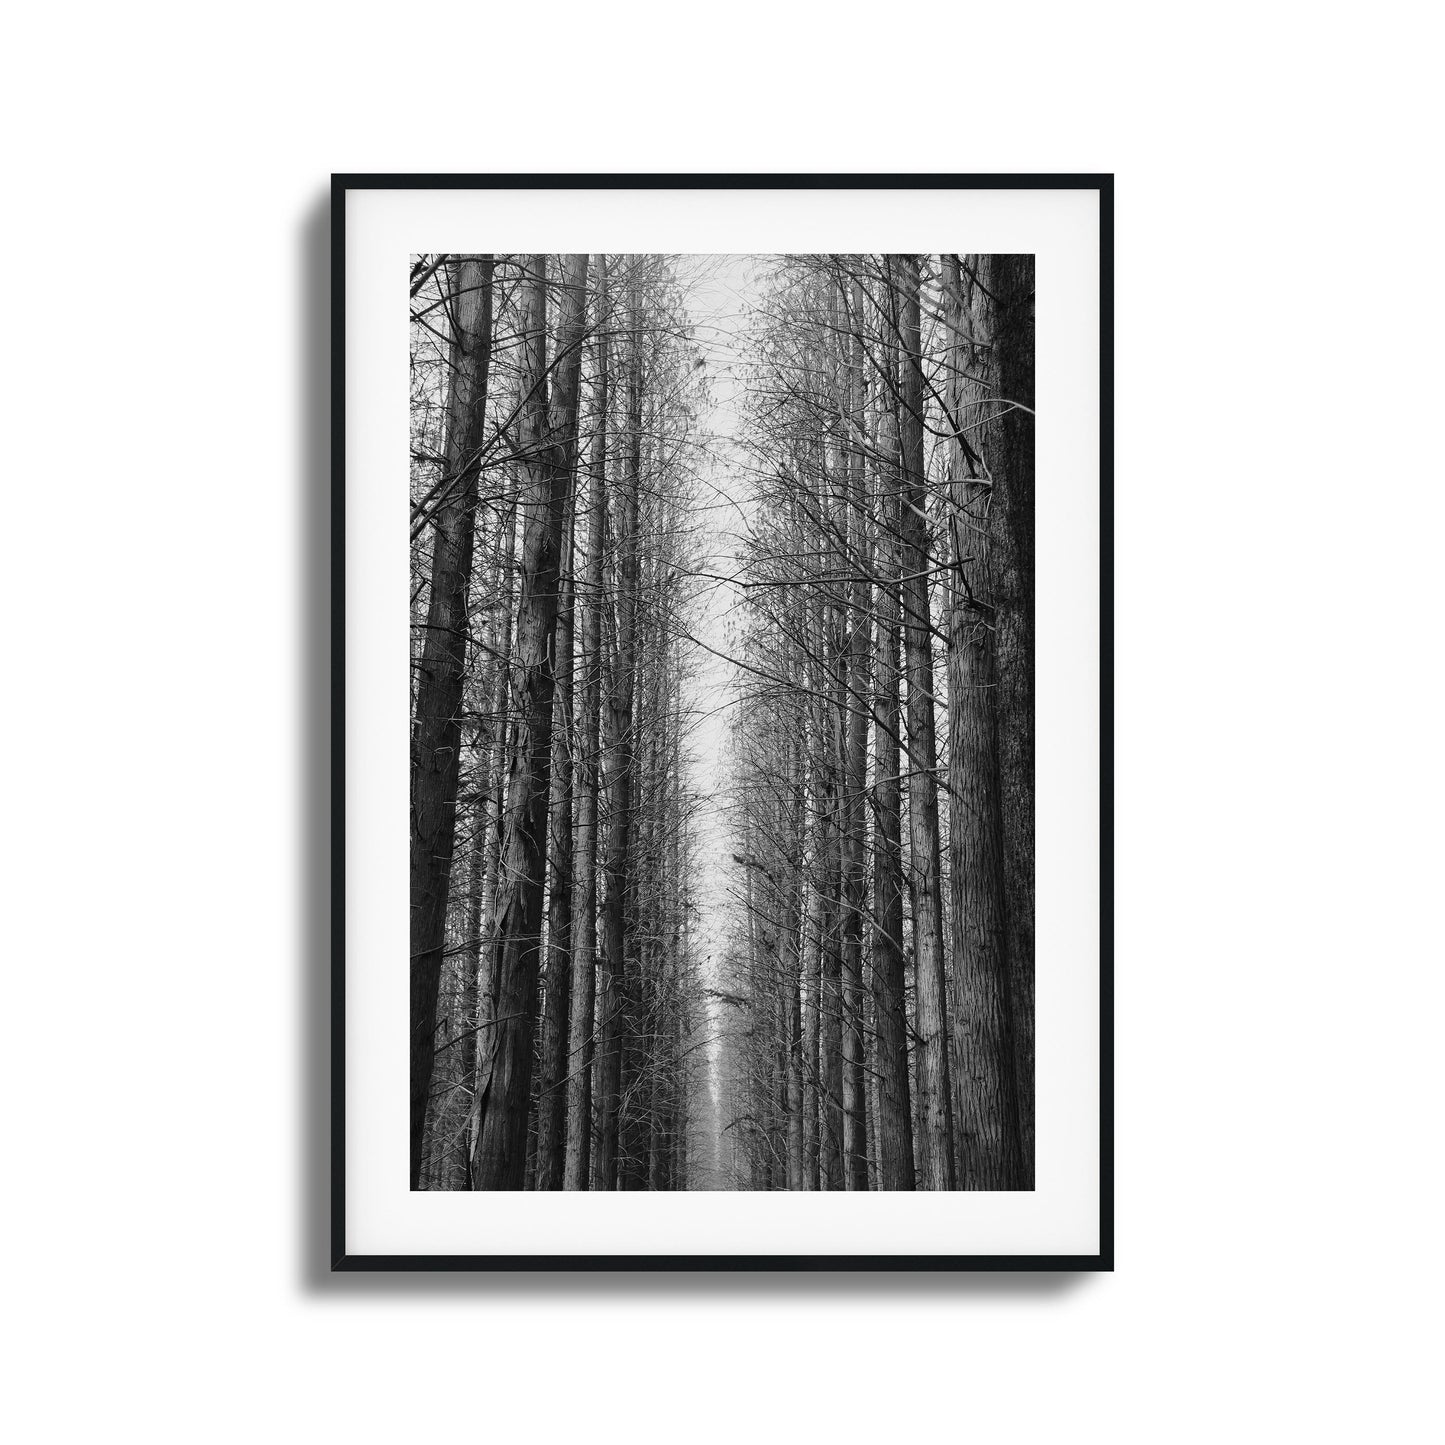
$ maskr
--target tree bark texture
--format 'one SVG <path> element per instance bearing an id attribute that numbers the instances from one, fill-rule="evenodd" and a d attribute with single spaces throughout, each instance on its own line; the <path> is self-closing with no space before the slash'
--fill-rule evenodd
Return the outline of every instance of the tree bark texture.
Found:
<path id="1" fill-rule="evenodd" d="M 874 828 L 874 922 L 872 948 L 878 1084 L 878 1144 L 881 1187 L 886 1190 L 913 1190 L 916 1186 L 905 981 L 901 839 L 900 725 L 900 680 L 901 610 L 899 598 L 899 496 L 896 423 L 889 398 L 881 406 L 878 452 L 883 461 L 877 480 L 877 504 L 881 522 L 875 560 L 878 572 L 876 681 L 873 705 L 875 776 L 873 792 Z"/>
<path id="2" fill-rule="evenodd" d="M 927 1189 L 946 1190 L 955 1186 L 952 1116 L 946 1018 L 946 979 L 943 939 L 929 574 L 923 442 L 923 398 L 918 261 L 911 255 L 898 258 L 901 345 L 900 432 L 902 465 L 902 598 L 908 689 L 909 817 L 914 907 L 913 918 L 917 985 L 918 1080 L 921 1129 L 919 1144 L 922 1181 Z"/>
<path id="3" fill-rule="evenodd" d="M 598 1131 L 594 1164 L 595 1187 L 609 1191 L 617 1186 L 623 1036 L 626 1019 L 626 909 L 632 805 L 638 518 L 641 477 L 642 409 L 642 350 L 636 271 L 640 258 L 632 256 L 629 283 L 629 339 L 625 483 L 618 518 L 617 554 L 619 559 L 616 652 L 606 722 L 607 781 L 610 817 L 606 859 L 606 895 L 603 912 L 603 954 L 598 1005 L 601 1016 L 597 1065 Z"/>
<path id="4" fill-rule="evenodd" d="M 492 1023 L 479 1047 L 473 1180 L 479 1189 L 518 1189 L 523 1183 L 527 1150 L 527 1120 L 537 1003 L 541 923 L 547 859 L 547 807 L 550 785 L 555 640 L 562 526 L 575 457 L 577 407 L 584 320 L 585 254 L 564 257 L 554 395 L 548 408 L 545 363 L 546 301 L 545 256 L 532 255 L 523 281 L 525 401 L 520 422 L 523 487 L 518 503 L 523 517 L 523 542 L 514 665 L 517 727 L 510 741 L 503 842 L 493 929 Z"/>
<path id="5" fill-rule="evenodd" d="M 589 473 L 587 562 L 585 583 L 580 600 L 584 617 L 582 702 L 578 747 L 578 810 L 573 899 L 572 1005 L 567 1066 L 567 1133 L 564 1187 L 570 1191 L 590 1188 L 598 887 L 599 748 L 602 664 L 603 560 L 607 499 L 606 485 L 607 423 L 609 400 L 609 343 L 605 333 L 608 309 L 606 256 L 599 256 L 597 270 L 597 400 Z"/>
<path id="6" fill-rule="evenodd" d="M 1020 1188 L 1021 1168 L 1004 891 L 999 772 L 997 621 L 990 541 L 992 484 L 985 465 L 963 431 L 963 418 L 976 408 L 966 406 L 963 377 L 968 367 L 963 293 L 956 258 L 943 260 L 950 368 L 947 390 L 954 422 L 950 449 L 950 522 L 955 556 L 949 636 L 951 893 L 954 918 L 954 1055 L 960 1148 L 959 1183 L 965 1189 L 1008 1190 Z"/>
<path id="7" fill-rule="evenodd" d="M 447 406 L 446 472 L 450 479 L 444 501 L 435 509 L 430 598 L 421 660 L 412 743 L 410 859 L 410 1187 L 420 1184 L 424 1123 L 434 1069 L 438 999 L 455 832 L 460 753 L 460 712 L 466 657 L 466 604 L 471 573 L 478 475 L 491 347 L 492 257 L 463 258 L 452 271 L 456 328 L 452 341 Z"/>

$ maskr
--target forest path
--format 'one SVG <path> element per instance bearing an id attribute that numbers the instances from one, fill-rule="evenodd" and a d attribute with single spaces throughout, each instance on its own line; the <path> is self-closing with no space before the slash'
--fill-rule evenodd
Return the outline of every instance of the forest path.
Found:
<path id="1" fill-rule="evenodd" d="M 749 325 L 760 301 L 760 258 L 741 254 L 691 257 L 694 269 L 688 279 L 687 306 L 704 365 L 711 406 L 701 421 L 709 440 L 698 465 L 698 497 L 693 519 L 698 560 L 700 605 L 692 631 L 697 670 L 687 683 L 686 706 L 699 721 L 695 741 L 695 777 L 699 798 L 695 899 L 704 985 L 716 991 L 720 964 L 741 894 L 728 834 L 727 806 L 732 776 L 728 728 L 737 702 L 734 625 L 743 592 L 727 579 L 737 575 L 749 522 L 746 463 L 741 444 Z M 712 1153 L 706 1171 L 721 1188 L 723 1148 L 718 1041 L 722 1026 L 717 999 L 708 1002 L 709 1137 Z"/>

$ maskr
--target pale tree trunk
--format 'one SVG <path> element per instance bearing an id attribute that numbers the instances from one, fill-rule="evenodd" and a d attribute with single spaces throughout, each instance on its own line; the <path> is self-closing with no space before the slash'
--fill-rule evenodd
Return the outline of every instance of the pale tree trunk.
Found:
<path id="1" fill-rule="evenodd" d="M 801 981 L 799 965 L 800 955 L 794 944 L 787 952 L 794 965 L 789 981 L 788 1007 L 789 1035 L 788 1091 L 788 1189 L 795 1192 L 806 1189 L 804 1114 L 805 1105 Z"/>
<path id="2" fill-rule="evenodd" d="M 823 780 L 824 726 L 817 703 L 810 701 L 808 729 L 812 764 L 806 795 L 805 817 L 810 841 L 807 848 L 808 866 L 804 870 L 804 892 L 807 902 L 803 925 L 803 1126 L 804 1190 L 818 1191 L 823 1187 L 823 1111 L 825 1096 L 822 1073 L 823 1037 L 823 954 L 826 913 L 827 804 Z M 817 687 L 819 646 L 815 636 L 810 641 L 812 656 L 803 673 Z"/>
<path id="3" fill-rule="evenodd" d="M 489 735 L 485 804 L 482 838 L 483 864 L 482 890 L 484 939 L 479 949 L 477 1001 L 477 1038 L 484 1039 L 492 1024 L 494 997 L 493 978 L 494 952 L 484 941 L 492 935 L 504 814 L 514 623 L 513 612 L 516 593 L 517 487 L 514 467 L 508 466 L 504 473 L 505 481 L 501 507 L 498 572 L 499 588 L 492 645 L 495 651 L 490 708 L 487 720 Z M 476 1115 L 473 1111 L 467 1150 L 469 1162 L 474 1151 Z"/>
<path id="4" fill-rule="evenodd" d="M 488 906 L 494 890 L 494 872 L 488 882 L 488 865 L 492 854 L 493 782 L 501 773 L 502 760 L 493 753 L 505 700 L 507 663 L 511 639 L 510 578 L 514 556 L 515 520 L 507 487 L 498 504 L 489 581 L 473 585 L 474 613 L 481 592 L 491 616 L 480 676 L 470 680 L 478 716 L 473 749 L 474 769 L 470 799 L 471 836 L 468 853 L 467 934 L 464 961 L 463 1015 L 468 1031 L 461 1045 L 461 1076 L 471 1086 L 475 1080 L 478 1035 L 484 1031 L 490 1008 L 490 954 L 482 945 L 487 934 Z M 457 1152 L 457 1171 L 452 1188 L 471 1189 L 472 1118 L 468 1107 L 467 1125 Z"/>
<path id="5" fill-rule="evenodd" d="M 881 1190 L 913 1190 L 916 1185 L 905 991 L 901 846 L 900 721 L 900 633 L 898 515 L 899 492 L 896 465 L 896 430 L 889 398 L 882 398 L 878 450 L 884 459 L 877 484 L 880 527 L 876 559 L 880 579 L 877 586 L 877 665 L 873 707 L 875 774 L 873 798 L 875 829 L 873 976 L 878 1084 L 878 1148 Z"/>
<path id="6" fill-rule="evenodd" d="M 484 899 L 489 909 L 495 897 L 503 830 L 512 676 L 512 658 L 516 593 L 517 496 L 519 489 L 514 465 L 506 467 L 501 521 L 500 590 L 494 643 L 497 653 L 489 718 L 490 738 L 487 790 L 490 819 L 486 834 L 484 869 Z M 482 967 L 485 974 L 491 963 L 484 958 Z"/>
<path id="7" fill-rule="evenodd" d="M 903 470 L 901 532 L 902 538 L 904 638 L 908 685 L 909 820 L 914 897 L 921 1175 L 925 1187 L 941 1191 L 955 1187 L 951 1093 L 949 1073 L 934 710 L 923 440 L 923 382 L 921 356 L 918 258 L 910 255 L 899 258 L 902 361 L 899 422 Z"/>
<path id="8" fill-rule="evenodd" d="M 545 398 L 545 257 L 533 255 L 524 287 L 523 373 L 529 396 L 519 427 L 524 485 L 519 501 L 524 519 L 516 650 L 516 728 L 509 744 L 506 825 L 493 930 L 492 1024 L 479 1046 L 473 1181 L 481 1189 L 519 1189 L 524 1178 L 546 860 L 554 682 L 553 669 L 562 523 L 575 460 L 577 404 L 584 317 L 585 254 L 565 257 L 554 398 L 549 412 Z"/>
<path id="9" fill-rule="evenodd" d="M 467 609 L 491 341 L 491 256 L 466 257 L 452 269 L 446 284 L 456 293 L 453 306 L 456 324 L 448 386 L 446 469 L 450 478 L 445 499 L 436 509 L 429 608 L 422 651 L 412 744 L 410 858 L 410 1186 L 420 1184 L 425 1117 L 433 1073 L 437 1009 L 452 858 L 455 846 L 456 804 L 460 759 L 460 714 L 466 653 Z"/>
<path id="10" fill-rule="evenodd" d="M 788 759 L 788 827 L 783 831 L 791 850 L 783 862 L 785 872 L 780 869 L 780 883 L 786 898 L 780 954 L 785 987 L 788 1032 L 788 1188 L 799 1192 L 807 1187 L 804 1110 L 806 1105 L 805 1074 L 805 1048 L 802 1002 L 802 951 L 799 940 L 800 890 L 803 885 L 802 852 L 804 784 L 802 780 L 801 743 L 796 734 L 784 743 Z"/>
<path id="11" fill-rule="evenodd" d="M 583 691 L 578 741 L 578 808 L 573 897 L 571 1018 L 567 1066 L 567 1133 L 564 1186 L 568 1191 L 589 1189 L 592 1128 L 592 1073 L 595 1002 L 599 775 L 598 756 L 600 726 L 603 551 L 607 500 L 605 483 L 608 409 L 607 264 L 604 255 L 598 261 L 597 296 L 597 411 L 591 451 L 586 577 L 583 592 Z"/>
<path id="12" fill-rule="evenodd" d="M 881 1178 L 879 1165 L 878 1132 L 878 1072 L 876 1066 L 865 1067 L 865 1105 L 867 1113 L 867 1131 L 869 1140 L 875 1141 L 867 1159 L 867 1188 L 876 1191 L 881 1188 Z M 876 1012 L 871 992 L 865 988 L 863 1004 L 864 1016 L 865 1061 L 868 1057 L 867 1042 L 870 1038 L 876 1038 Z"/>
<path id="13" fill-rule="evenodd" d="M 563 531 L 563 555 L 556 628 L 552 779 L 550 815 L 548 932 L 539 1054 L 540 1088 L 537 1110 L 536 1186 L 540 1191 L 563 1188 L 566 1108 L 565 1080 L 571 982 L 571 937 L 573 866 L 572 717 L 573 695 L 573 610 L 574 509 L 570 486 Z"/>
<path id="14" fill-rule="evenodd" d="M 461 1056 L 460 1077 L 470 1084 L 475 1078 L 478 1030 L 479 978 L 483 953 L 482 938 L 485 920 L 485 896 L 483 890 L 483 858 L 487 811 L 485 795 L 478 789 L 474 794 L 471 805 L 472 835 L 468 856 L 468 886 L 466 916 L 467 937 L 462 959 L 464 973 L 462 1015 L 463 1025 L 467 1031 L 460 1045 Z M 455 1154 L 454 1171 L 450 1187 L 456 1190 L 470 1189 L 470 1143 L 465 1131 Z M 489 695 L 489 689 L 484 689 L 483 696 Z"/>

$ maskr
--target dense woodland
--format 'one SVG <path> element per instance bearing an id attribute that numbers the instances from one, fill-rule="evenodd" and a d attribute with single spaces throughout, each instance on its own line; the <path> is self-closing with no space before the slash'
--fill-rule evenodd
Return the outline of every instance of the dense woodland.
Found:
<path id="1" fill-rule="evenodd" d="M 943 255 L 790 258 L 776 265 L 748 376 L 744 435 L 755 498 L 742 560 L 746 618 L 735 644 L 744 677 L 732 741 L 734 861 L 744 873 L 742 921 L 730 943 L 722 992 L 735 1016 L 723 1049 L 728 1174 L 738 1187 L 765 1189 L 1032 1189 L 1033 1176 L 1033 258 Z"/>
<path id="2" fill-rule="evenodd" d="M 689 259 L 654 256 L 430 255 L 413 258 L 411 281 L 412 780 L 410 1182 L 417 1189 L 1032 1189 L 1033 1177 L 1033 258 L 976 255 L 757 257 L 754 286 L 723 328 L 697 327 Z M 704 667 L 726 670 L 722 711 L 698 679 Z M 728 372 L 728 424 L 718 429 L 713 384 Z"/>

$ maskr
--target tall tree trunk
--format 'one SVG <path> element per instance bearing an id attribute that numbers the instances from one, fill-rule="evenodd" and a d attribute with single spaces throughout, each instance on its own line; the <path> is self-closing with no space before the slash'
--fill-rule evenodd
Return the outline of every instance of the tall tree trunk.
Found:
<path id="1" fill-rule="evenodd" d="M 940 842 L 938 816 L 935 727 L 923 438 L 923 380 L 921 356 L 919 278 L 917 256 L 899 257 L 902 367 L 899 420 L 903 469 L 902 512 L 904 638 L 908 681 L 909 822 L 913 879 L 921 1133 L 920 1162 L 923 1184 L 933 1190 L 953 1189 L 955 1182 L 942 919 Z"/>
<path id="2" fill-rule="evenodd" d="M 485 895 L 483 891 L 483 859 L 487 811 L 486 796 L 477 788 L 471 803 L 472 832 L 468 854 L 468 883 L 466 915 L 466 939 L 461 961 L 463 970 L 462 1026 L 467 1030 L 460 1044 L 460 1077 L 470 1084 L 475 1078 L 478 1033 L 479 981 L 483 953 L 482 940 L 485 917 Z M 470 1189 L 470 1142 L 464 1129 L 455 1154 L 454 1170 L 449 1187 L 458 1191 Z M 483 696 L 491 695 L 488 687 L 483 690 Z"/>
<path id="3" fill-rule="evenodd" d="M 494 666 L 487 723 L 488 736 L 485 809 L 479 846 L 484 854 L 482 884 L 483 928 L 479 954 L 476 1021 L 478 1041 L 486 1041 L 494 1018 L 494 950 L 486 944 L 494 932 L 498 873 L 504 822 L 507 753 L 509 733 L 516 585 L 517 493 L 516 468 L 509 465 L 503 471 L 504 487 L 501 502 L 498 574 L 500 584 L 493 632 Z M 478 1113 L 473 1109 L 469 1125 L 467 1152 L 469 1172 L 475 1149 Z"/>
<path id="4" fill-rule="evenodd" d="M 627 455 L 625 488 L 619 512 L 617 546 L 619 573 L 615 670 L 607 714 L 607 777 L 610 820 L 606 861 L 607 890 L 604 904 L 600 1039 L 597 1062 L 598 1135 L 594 1167 L 598 1189 L 616 1188 L 619 1133 L 622 1027 L 626 1014 L 625 930 L 632 803 L 634 673 L 638 560 L 637 528 L 640 488 L 642 428 L 642 361 L 637 270 L 640 258 L 634 255 L 629 262 L 629 355 L 627 375 Z"/>
<path id="5" fill-rule="evenodd" d="M 863 455 L 851 434 L 845 446 L 847 474 L 847 570 L 853 574 L 848 604 L 844 650 L 846 700 L 850 710 L 844 719 L 843 928 L 842 955 L 844 1151 L 847 1189 L 868 1189 L 866 1085 L 863 1004 L 863 918 L 865 878 L 865 802 L 868 713 L 871 685 L 868 647 L 870 598 Z M 862 305 L 861 285 L 853 283 L 853 326 L 848 327 L 845 408 L 849 426 L 860 431 L 865 408 L 862 348 L 853 328 Z"/>
<path id="6" fill-rule="evenodd" d="M 522 363 L 530 394 L 519 427 L 525 483 L 519 502 L 525 518 L 517 633 L 517 725 L 509 746 L 506 828 L 493 934 L 492 1024 L 479 1046 L 473 1185 L 483 1189 L 517 1189 L 523 1184 L 547 848 L 547 808 L 550 784 L 553 669 L 562 522 L 575 459 L 577 403 L 584 318 L 585 254 L 565 258 L 554 398 L 549 412 L 546 405 L 545 350 L 545 257 L 533 255 L 523 289 L 526 320 Z"/>
<path id="7" fill-rule="evenodd" d="M 456 802 L 460 760 L 460 711 L 465 663 L 466 619 L 491 340 L 491 256 L 463 258 L 450 275 L 456 321 L 448 389 L 446 471 L 454 480 L 436 513 L 429 609 L 422 652 L 412 744 L 410 859 L 410 1185 L 414 1190 L 420 1184 L 424 1122 L 433 1073 L 438 998 L 456 821 Z"/>
<path id="8" fill-rule="evenodd" d="M 803 1171 L 802 1189 L 817 1192 L 821 1187 L 820 1129 L 820 1043 L 821 941 L 822 913 L 820 893 L 815 887 L 804 924 L 803 955 L 804 994 L 803 1001 L 803 1113 L 802 1136 Z"/>
<path id="9" fill-rule="evenodd" d="M 483 897 L 489 911 L 495 901 L 503 832 L 511 697 L 516 588 L 517 500 L 519 489 L 515 464 L 505 468 L 504 494 L 501 500 L 499 579 L 500 593 L 497 602 L 497 623 L 493 640 L 496 656 L 488 724 L 490 740 L 487 780 L 487 796 L 490 818 L 485 834 Z M 483 957 L 483 983 L 490 975 L 491 958 Z"/>
<path id="10" fill-rule="evenodd" d="M 844 1157 L 841 954 L 842 841 L 839 796 L 842 713 L 841 639 L 831 602 L 820 609 L 822 650 L 819 680 L 830 697 L 820 710 L 820 755 L 822 774 L 819 827 L 820 905 L 821 911 L 819 944 L 821 969 L 820 1090 L 822 1101 L 820 1145 L 820 1188 L 830 1191 L 845 1190 Z"/>
<path id="11" fill-rule="evenodd" d="M 805 791 L 803 782 L 800 738 L 796 733 L 784 743 L 788 760 L 787 825 L 782 833 L 790 849 L 779 875 L 785 901 L 780 952 L 788 1022 L 788 1188 L 795 1192 L 807 1188 L 805 1112 L 807 1101 L 805 1085 L 805 1046 L 802 998 L 803 951 L 798 934 L 804 876 L 802 866 Z"/>
<path id="12" fill-rule="evenodd" d="M 997 614 L 990 543 L 992 486 L 971 446 L 955 426 L 950 452 L 951 493 L 956 575 L 949 629 L 951 876 L 954 922 L 955 1054 L 960 1120 L 960 1184 L 971 1190 L 1010 1190 L 1020 1188 L 1022 1172 L 1009 982 L 999 777 L 998 672 L 995 644 Z M 948 393 L 955 421 L 962 415 L 963 313 L 961 283 L 956 258 L 944 258 L 945 304 L 950 332 Z"/>
<path id="13" fill-rule="evenodd" d="M 1034 581 L 1035 355 L 1035 264 L 1033 255 L 990 255 L 986 285 L 991 296 L 995 396 L 1028 409 L 1006 409 L 990 427 L 990 463 L 994 480 L 991 539 L 998 615 L 997 654 L 1000 677 L 998 713 L 1003 853 L 1015 1068 L 1022 1158 L 1020 1189 L 1035 1187 L 1034 980 L 1035 840 Z"/>
<path id="14" fill-rule="evenodd" d="M 578 743 L 578 810 L 573 899 L 571 1019 L 567 1066 L 567 1133 L 564 1187 L 569 1190 L 589 1189 L 592 1128 L 592 1077 L 595 1002 L 599 775 L 598 758 L 602 664 L 603 554 L 607 499 L 605 485 L 609 371 L 607 260 L 599 256 L 597 286 L 597 407 L 591 454 L 586 575 L 583 595 L 583 691 Z"/>
<path id="15" fill-rule="evenodd" d="M 653 809 L 653 844 L 649 875 L 653 882 L 651 966 L 651 1026 L 649 1030 L 651 1070 L 648 1106 L 648 1129 L 646 1159 L 646 1188 L 657 1191 L 666 1187 L 667 1105 L 669 1086 L 668 978 L 673 950 L 667 947 L 668 903 L 674 892 L 670 861 L 670 747 L 671 727 L 665 641 L 660 628 L 658 636 L 658 735 L 655 740 L 655 767 L 652 785 Z"/>
<path id="16" fill-rule="evenodd" d="M 640 711 L 642 726 L 634 730 L 649 741 L 645 749 L 634 748 L 635 783 L 633 803 L 636 828 L 629 877 L 630 902 L 628 936 L 634 940 L 627 972 L 627 1013 L 626 1046 L 623 1057 L 623 1106 L 620 1128 L 619 1190 L 636 1191 L 646 1187 L 648 1174 L 650 1083 L 655 1064 L 654 1019 L 657 971 L 656 906 L 658 816 L 656 811 L 659 741 L 654 709 L 649 698 Z M 638 652 L 638 674 L 653 680 L 653 639 L 645 634 Z"/>
<path id="17" fill-rule="evenodd" d="M 548 1191 L 563 1188 L 566 1108 L 565 1081 L 571 983 L 571 937 L 573 866 L 572 718 L 573 699 L 574 509 L 570 485 L 563 528 L 563 560 L 560 580 L 555 655 L 556 684 L 554 707 L 549 861 L 550 877 L 547 954 L 539 1054 L 540 1088 L 537 1117 L 536 1188 Z"/>
<path id="18" fill-rule="evenodd" d="M 878 1146 L 881 1190 L 913 1190 L 916 1186 L 905 989 L 901 844 L 900 719 L 899 483 L 897 473 L 897 435 L 891 397 L 880 397 L 878 452 L 882 459 L 877 484 L 880 531 L 877 548 L 877 662 L 873 712 L 875 771 L 873 804 L 875 849 L 872 953 L 878 1083 Z"/>
<path id="19" fill-rule="evenodd" d="M 771 955 L 773 974 L 772 978 L 770 1023 L 775 1044 L 773 1059 L 773 1108 L 777 1153 L 774 1170 L 774 1188 L 792 1189 L 791 1150 L 791 1104 L 789 1084 L 789 1071 L 791 1010 L 789 992 L 789 976 L 783 964 L 782 940 L 779 936 Z"/>
<path id="20" fill-rule="evenodd" d="M 804 1041 L 803 1037 L 800 954 L 794 945 L 788 952 L 792 962 L 792 970 L 787 980 L 788 994 L 789 1053 L 787 1082 L 788 1092 L 788 1189 L 795 1192 L 806 1189 L 804 1121 L 805 1094 L 804 1085 Z"/>
<path id="21" fill-rule="evenodd" d="M 471 1087 L 476 1079 L 477 1038 L 485 1029 L 490 1010 L 490 953 L 482 946 L 488 930 L 488 905 L 494 891 L 495 872 L 487 873 L 494 850 L 492 843 L 494 804 L 494 780 L 500 777 L 504 760 L 495 745 L 501 735 L 507 683 L 506 674 L 511 640 L 510 585 L 515 549 L 515 517 L 508 485 L 509 468 L 499 474 L 504 483 L 492 544 L 492 565 L 486 581 L 473 579 L 473 611 L 481 591 L 490 619 L 480 676 L 468 679 L 477 713 L 470 798 L 471 829 L 468 850 L 468 878 L 462 1014 L 467 1032 L 462 1039 L 460 1076 Z M 467 1116 L 455 1154 L 456 1170 L 451 1187 L 458 1190 L 471 1189 L 472 1124 L 469 1092 Z"/>

